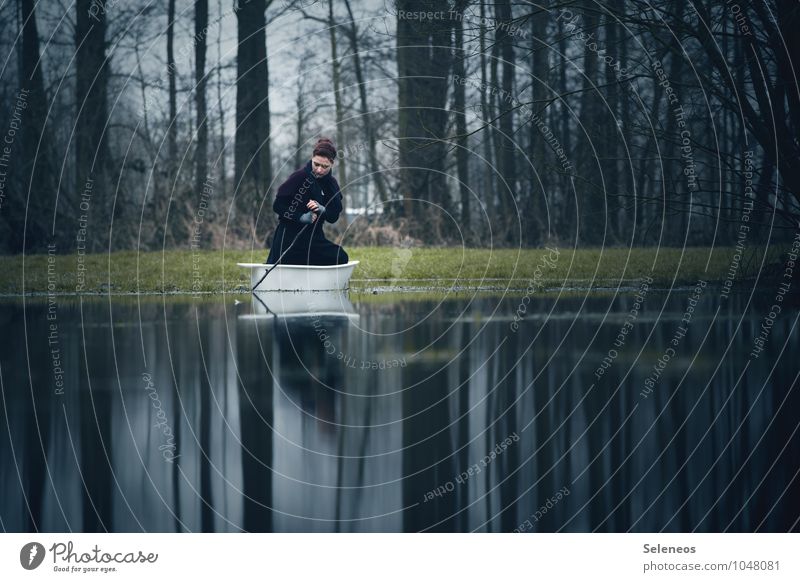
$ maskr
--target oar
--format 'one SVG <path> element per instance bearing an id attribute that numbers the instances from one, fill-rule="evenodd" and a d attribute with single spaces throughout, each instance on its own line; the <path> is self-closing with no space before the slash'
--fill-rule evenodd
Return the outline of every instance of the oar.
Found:
<path id="1" fill-rule="evenodd" d="M 263 306 L 267 313 L 268 314 L 272 314 L 277 319 L 277 315 L 271 311 L 263 301 L 257 295 L 253 295 L 254 298 Z"/>
<path id="2" fill-rule="evenodd" d="M 297 234 L 292 242 L 280 256 L 271 269 L 266 269 L 264 274 L 261 278 L 252 289 L 251 292 L 254 292 L 259 285 L 260 285 L 270 272 L 271 272 L 277 267 L 281 260 L 285 255 L 293 246 L 300 235 L 309 225 L 314 223 L 307 223 L 303 227 Z"/>

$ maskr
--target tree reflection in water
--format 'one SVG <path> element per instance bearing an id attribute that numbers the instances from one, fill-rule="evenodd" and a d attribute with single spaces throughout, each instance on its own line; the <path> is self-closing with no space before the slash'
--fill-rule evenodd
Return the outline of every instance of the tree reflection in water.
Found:
<path id="1" fill-rule="evenodd" d="M 686 303 L 686 295 L 650 296 L 616 357 L 599 380 L 595 375 L 633 304 L 633 296 L 592 295 L 587 298 L 534 298 L 517 332 L 508 329 L 519 300 L 482 298 L 381 303 L 320 302 L 304 316 L 288 303 L 281 308 L 251 303 L 60 300 L 58 313 L 64 392 L 55 394 L 45 304 L 32 300 L 0 304 L 0 320 L 10 341 L 2 352 L 2 416 L 9 426 L 0 435 L 0 516 L 7 531 L 688 531 L 785 531 L 796 526 L 800 505 L 794 460 L 800 452 L 797 437 L 797 309 L 786 307 L 759 359 L 747 359 L 765 313 L 736 295 L 722 303 L 709 292 L 701 300 L 687 333 L 647 399 L 640 395 L 653 366 L 673 337 Z"/>

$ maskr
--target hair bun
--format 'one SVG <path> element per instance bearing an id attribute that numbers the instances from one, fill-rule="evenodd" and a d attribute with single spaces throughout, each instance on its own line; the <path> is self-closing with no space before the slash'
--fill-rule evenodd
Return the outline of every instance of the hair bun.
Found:
<path id="1" fill-rule="evenodd" d="M 332 140 L 326 137 L 320 137 L 313 149 L 313 156 L 319 155 L 327 158 L 334 161 L 338 153 Z"/>

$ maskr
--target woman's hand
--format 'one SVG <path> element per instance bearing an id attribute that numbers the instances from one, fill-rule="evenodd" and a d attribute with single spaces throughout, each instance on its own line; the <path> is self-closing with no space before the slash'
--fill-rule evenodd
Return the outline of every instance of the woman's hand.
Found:
<path id="1" fill-rule="evenodd" d="M 311 211 L 305 213 L 299 217 L 299 222 L 305 224 L 315 223 L 318 215 Z"/>
<path id="2" fill-rule="evenodd" d="M 307 208 L 313 212 L 317 212 L 319 209 L 319 204 L 314 200 L 310 200 L 307 204 Z"/>

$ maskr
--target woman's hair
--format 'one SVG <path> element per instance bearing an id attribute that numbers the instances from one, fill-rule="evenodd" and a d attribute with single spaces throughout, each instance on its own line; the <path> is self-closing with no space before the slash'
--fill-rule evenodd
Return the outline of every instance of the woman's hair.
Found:
<path id="1" fill-rule="evenodd" d="M 313 156 L 322 156 L 334 161 L 337 154 L 336 148 L 331 140 L 325 137 L 320 137 L 313 149 Z"/>

